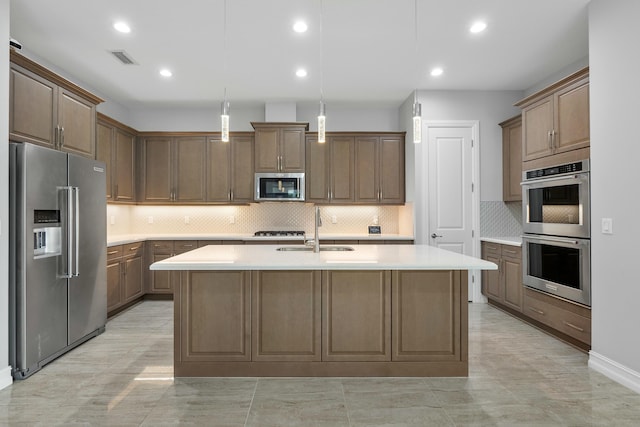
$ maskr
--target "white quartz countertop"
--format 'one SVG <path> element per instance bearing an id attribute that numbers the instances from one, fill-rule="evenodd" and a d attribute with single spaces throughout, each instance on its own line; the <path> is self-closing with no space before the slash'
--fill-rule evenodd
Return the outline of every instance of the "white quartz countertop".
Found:
<path id="1" fill-rule="evenodd" d="M 197 234 L 137 234 L 117 235 L 107 236 L 107 246 L 114 246 L 148 240 L 231 240 L 254 241 L 283 241 L 302 242 L 302 237 L 284 236 L 262 237 L 257 237 L 252 234 L 207 234 L 199 233 Z M 414 235 L 390 234 L 382 234 L 376 235 L 364 234 L 324 234 L 320 233 L 320 240 L 414 240 Z M 307 238 L 314 238 L 311 233 Z"/>
<path id="2" fill-rule="evenodd" d="M 360 270 L 379 270 L 383 269 L 404 270 L 497 270 L 497 264 L 426 245 L 349 245 L 355 251 L 330 251 L 315 253 L 311 252 L 277 251 L 283 245 L 208 245 L 152 264 L 150 270 Z"/>
<path id="3" fill-rule="evenodd" d="M 522 238 L 519 236 L 504 236 L 502 237 L 481 237 L 480 240 L 482 241 L 501 244 L 522 247 Z"/>

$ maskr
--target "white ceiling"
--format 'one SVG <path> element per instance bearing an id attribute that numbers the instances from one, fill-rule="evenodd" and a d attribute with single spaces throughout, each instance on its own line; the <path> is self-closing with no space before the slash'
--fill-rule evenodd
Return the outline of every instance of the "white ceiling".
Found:
<path id="1" fill-rule="evenodd" d="M 224 70 L 224 0 L 11 0 L 11 36 L 19 41 L 25 49 L 67 71 L 112 99 L 128 107 L 220 105 L 225 85 L 230 102 L 257 103 L 280 101 L 310 102 L 319 100 L 322 74 L 324 101 L 400 105 L 415 89 L 522 90 L 588 55 L 587 0 L 418 0 L 418 55 L 415 54 L 414 0 L 323 0 L 322 34 L 320 38 L 320 0 L 227 0 L 227 25 L 226 74 Z M 106 51 L 125 49 L 140 65 L 123 66 Z M 478 18 L 486 20 L 489 28 L 482 34 L 470 34 L 467 27 Z M 126 20 L 132 28 L 131 34 L 118 34 L 111 26 L 118 19 Z M 292 25 L 299 18 L 308 21 L 309 31 L 304 34 L 293 33 Z M 445 74 L 438 78 L 430 77 L 429 69 L 441 65 Z M 175 74 L 169 79 L 159 77 L 160 67 L 169 67 Z M 295 71 L 301 65 L 310 72 L 305 79 L 296 78 Z"/>

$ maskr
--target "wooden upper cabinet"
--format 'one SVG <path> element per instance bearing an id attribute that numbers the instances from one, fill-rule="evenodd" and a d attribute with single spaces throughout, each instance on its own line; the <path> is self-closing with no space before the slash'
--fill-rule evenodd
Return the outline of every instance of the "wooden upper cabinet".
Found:
<path id="1" fill-rule="evenodd" d="M 325 144 L 317 143 L 317 135 L 308 135 L 306 139 L 306 187 L 306 198 L 308 202 L 323 203 L 333 203 L 348 204 L 354 202 L 354 171 L 355 167 L 354 158 L 354 136 L 327 135 L 327 140 Z"/>
<path id="2" fill-rule="evenodd" d="M 305 131 L 308 130 L 308 123 L 259 123 L 253 122 L 251 123 L 255 130 L 255 172 L 281 172 L 285 173 L 290 172 L 294 173 L 305 172 Z"/>
<path id="3" fill-rule="evenodd" d="M 220 136 L 207 138 L 207 202 L 248 203 L 253 201 L 253 161 L 253 138 L 249 136 L 231 136 L 229 143 L 222 142 Z"/>
<path id="4" fill-rule="evenodd" d="M 330 165 L 328 157 L 329 153 L 329 144 L 325 143 L 323 144 L 317 143 L 317 135 L 308 135 L 306 138 L 306 173 L 305 177 L 306 183 L 306 201 L 316 203 L 325 203 L 329 201 L 329 175 Z"/>
<path id="5" fill-rule="evenodd" d="M 355 203 L 384 204 L 402 204 L 405 200 L 404 151 L 404 137 L 395 135 L 385 136 L 362 136 L 355 139 Z"/>
<path id="6" fill-rule="evenodd" d="M 590 147 L 589 94 L 589 71 L 587 67 L 562 80 L 524 99 L 515 105 L 522 107 L 523 144 L 523 161 L 530 161 L 552 156 L 562 153 Z M 585 151 L 580 157 L 588 158 L 589 152 Z M 551 165 L 553 161 L 547 163 Z"/>
<path id="7" fill-rule="evenodd" d="M 503 201 L 518 201 L 522 200 L 522 192 L 520 184 L 522 177 L 522 120 L 521 115 L 519 115 L 500 123 L 502 128 L 503 160 Z"/>
<path id="8" fill-rule="evenodd" d="M 36 63 L 10 49 L 10 111 L 9 124 L 10 140 L 21 142 L 28 142 L 88 157 L 95 158 L 96 150 L 96 105 L 102 102 L 101 99 Z"/>
<path id="9" fill-rule="evenodd" d="M 206 139 L 203 135 L 195 137 L 147 137 L 142 140 L 142 201 L 149 203 L 203 203 L 206 199 L 205 185 L 206 149 Z"/>
<path id="10" fill-rule="evenodd" d="M 108 203 L 132 203 L 136 201 L 135 182 L 136 137 L 133 129 L 106 116 L 98 114 L 98 119 L 96 137 L 96 159 L 104 162 L 106 166 L 106 189 Z"/>

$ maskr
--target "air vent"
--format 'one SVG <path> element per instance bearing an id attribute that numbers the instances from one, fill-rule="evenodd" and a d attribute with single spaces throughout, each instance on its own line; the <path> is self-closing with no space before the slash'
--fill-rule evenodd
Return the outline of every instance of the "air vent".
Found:
<path id="1" fill-rule="evenodd" d="M 137 64 L 126 51 L 122 50 L 114 50 L 109 52 L 122 63 L 125 65 L 137 65 Z"/>

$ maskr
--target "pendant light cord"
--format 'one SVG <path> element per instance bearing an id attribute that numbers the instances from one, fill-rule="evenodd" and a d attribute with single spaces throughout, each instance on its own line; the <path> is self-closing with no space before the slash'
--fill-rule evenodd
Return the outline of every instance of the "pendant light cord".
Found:
<path id="1" fill-rule="evenodd" d="M 323 102 L 323 0 L 320 0 L 320 23 L 319 27 L 320 43 L 320 101 Z"/>
<path id="2" fill-rule="evenodd" d="M 223 79 L 225 87 L 224 88 L 224 97 L 223 102 L 227 103 L 226 102 L 227 96 L 226 97 L 227 85 L 228 81 L 227 80 L 227 0 L 224 0 L 223 17 Z"/>
<path id="3" fill-rule="evenodd" d="M 414 0 L 414 52 L 416 79 L 416 88 L 414 91 L 414 104 L 418 103 L 417 102 L 417 87 L 420 73 L 419 72 L 418 46 L 418 6 L 417 1 L 419 0 Z"/>

